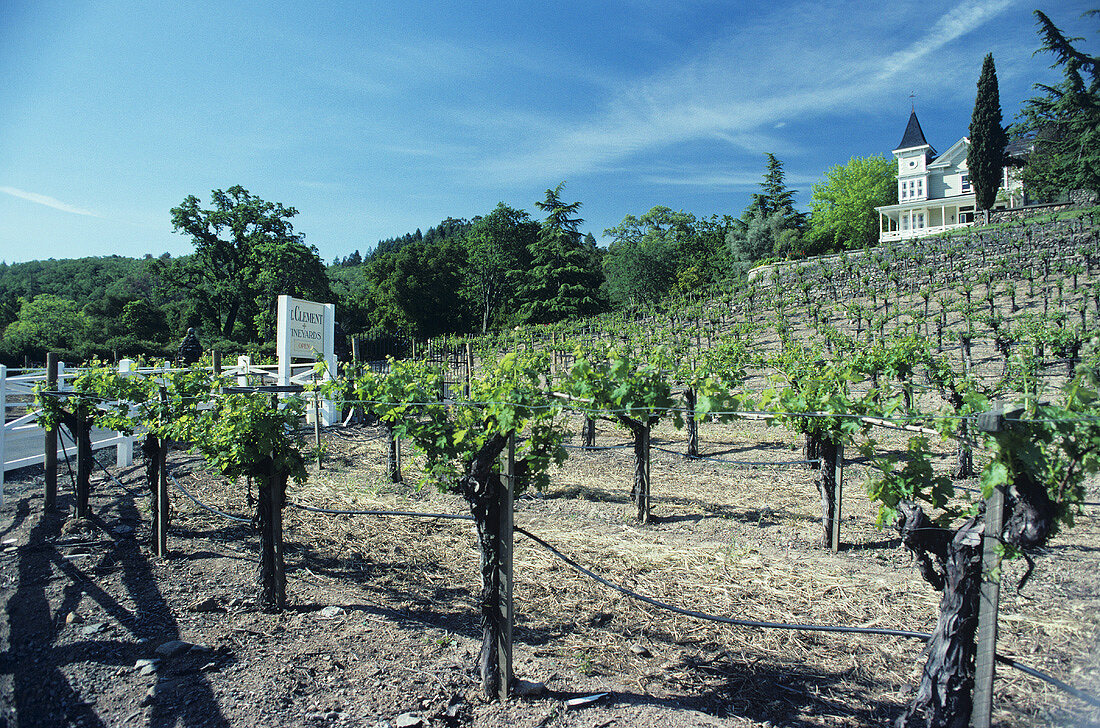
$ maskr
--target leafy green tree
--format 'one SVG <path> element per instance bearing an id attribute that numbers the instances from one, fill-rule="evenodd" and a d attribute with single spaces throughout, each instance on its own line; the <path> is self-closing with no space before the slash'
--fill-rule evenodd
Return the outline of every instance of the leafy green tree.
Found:
<path id="1" fill-rule="evenodd" d="M 324 301 L 332 299 L 323 265 L 314 246 L 306 246 L 301 235 L 294 232 L 290 219 L 298 213 L 294 208 L 261 200 L 239 185 L 224 191 L 215 189 L 211 194 L 213 208 L 203 210 L 197 197 L 188 196 L 180 206 L 170 210 L 175 231 L 190 235 L 195 246 L 195 253 L 185 258 L 167 262 L 159 261 L 158 269 L 169 286 L 181 289 L 198 305 L 197 313 L 223 337 L 250 342 L 257 340 L 271 328 L 276 296 L 284 294 Z"/>
<path id="2" fill-rule="evenodd" d="M 143 340 L 162 342 L 167 340 L 169 335 L 166 316 L 163 310 L 146 300 L 138 299 L 126 303 L 123 307 L 119 317 L 119 322 L 122 329 L 130 335 Z"/>
<path id="3" fill-rule="evenodd" d="M 50 294 L 41 294 L 30 300 L 22 299 L 17 319 L 4 330 L 3 344 L 9 355 L 21 352 L 40 360 L 44 359 L 46 351 L 73 352 L 84 348 L 89 338 L 90 320 L 77 303 L 71 300 Z"/>
<path id="4" fill-rule="evenodd" d="M 1100 57 L 1087 55 L 1073 46 L 1081 38 L 1067 38 L 1043 12 L 1036 10 L 1035 14 L 1043 42 L 1040 51 L 1054 54 L 1056 61 L 1053 67 L 1063 66 L 1064 80 L 1052 86 L 1037 84 L 1043 95 L 1031 98 L 1025 104 L 1013 129 L 1015 138 L 1032 143 L 1033 149 L 1021 173 L 1021 178 L 1030 194 L 1043 198 L 1052 198 L 1068 190 L 1081 189 L 1100 191 Z"/>
<path id="5" fill-rule="evenodd" d="M 801 235 L 798 229 L 790 227 L 788 218 L 783 212 L 777 211 L 770 213 L 759 207 L 750 207 L 743 218 L 735 223 L 727 233 L 726 239 L 731 259 L 736 263 L 751 264 L 761 259 L 776 256 L 783 256 L 801 249 Z"/>
<path id="6" fill-rule="evenodd" d="M 520 277 L 527 269 L 530 258 L 529 248 L 537 241 L 540 227 L 525 211 L 514 209 L 501 201 L 489 215 L 475 220 L 466 237 L 468 254 L 470 286 L 473 292 L 471 297 L 480 302 L 482 332 L 487 332 L 492 324 L 504 324 L 508 318 L 508 310 L 514 304 Z"/>
<path id="7" fill-rule="evenodd" d="M 726 236 L 736 220 L 728 215 L 712 215 L 711 217 L 697 219 L 694 226 L 694 236 L 680 240 L 676 292 L 696 290 L 718 283 L 726 277 L 729 266 L 729 249 L 726 243 Z"/>
<path id="8" fill-rule="evenodd" d="M 813 185 L 809 226 L 810 250 L 815 253 L 848 249 L 858 249 L 875 245 L 878 240 L 878 219 L 875 207 L 897 203 L 896 165 L 882 156 L 852 157 L 846 164 L 835 166 L 828 170 L 823 181 Z"/>
<path id="9" fill-rule="evenodd" d="M 605 230 L 604 234 L 613 238 L 603 262 L 609 298 L 613 304 L 621 305 L 655 301 L 669 293 L 676 287 L 681 266 L 695 249 L 695 216 L 689 213 L 672 211 L 669 207 L 657 206 L 638 218 L 628 214 L 619 225 Z"/>
<path id="10" fill-rule="evenodd" d="M 404 245 L 398 252 L 373 259 L 369 266 L 371 313 L 371 322 L 374 326 L 393 332 L 400 332 L 421 338 L 432 337 L 447 333 L 463 332 L 469 329 L 469 306 L 462 293 L 465 282 L 464 271 L 467 267 L 466 248 L 457 238 L 442 238 L 429 243 L 426 239 Z"/>
<path id="11" fill-rule="evenodd" d="M 577 229 L 583 220 L 574 216 L 581 206 L 580 202 L 564 203 L 560 197 L 564 181 L 555 188 L 547 190 L 545 199 L 534 204 L 547 214 L 533 247 L 531 268 L 520 289 L 522 302 L 518 319 L 528 323 L 550 323 L 573 317 L 593 314 L 605 307 L 599 293 L 603 278 L 600 268 L 600 254 L 594 244 L 584 241 Z"/>
<path id="12" fill-rule="evenodd" d="M 371 267 L 369 263 L 361 265 L 333 265 L 326 270 L 337 309 L 337 318 L 343 329 L 349 336 L 363 333 L 371 328 Z"/>
<path id="13" fill-rule="evenodd" d="M 1002 121 L 997 78 L 992 54 L 986 54 L 977 87 L 977 93 L 969 130 L 970 144 L 967 156 L 967 165 L 971 182 L 975 193 L 976 207 L 986 212 L 986 218 L 995 201 L 997 191 L 1001 184 L 1004 166 L 1004 153 L 1007 137 Z"/>

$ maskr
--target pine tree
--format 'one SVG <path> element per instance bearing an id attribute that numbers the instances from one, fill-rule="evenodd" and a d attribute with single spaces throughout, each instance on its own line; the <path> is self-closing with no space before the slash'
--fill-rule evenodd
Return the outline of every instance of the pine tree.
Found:
<path id="1" fill-rule="evenodd" d="M 977 85 L 977 94 L 969 130 L 970 140 L 967 162 L 970 180 L 975 193 L 976 208 L 985 211 L 988 221 L 988 211 L 993 207 L 1002 178 L 1004 165 L 1004 149 L 1008 139 L 1002 124 L 998 82 L 992 54 L 987 53 Z"/>
<path id="2" fill-rule="evenodd" d="M 1043 43 L 1040 51 L 1052 53 L 1056 58 L 1055 67 L 1062 66 L 1064 70 L 1064 81 L 1052 86 L 1036 84 L 1045 95 L 1029 99 L 1021 111 L 1020 120 L 1012 131 L 1015 137 L 1032 143 L 1033 148 L 1021 176 L 1028 193 L 1043 198 L 1052 198 L 1063 192 L 1076 189 L 1086 189 L 1100 192 L 1100 57 L 1088 55 L 1074 47 L 1073 43 L 1081 38 L 1069 38 L 1041 11 L 1035 10 Z M 1090 15 L 1100 17 L 1095 10 Z"/>
<path id="3" fill-rule="evenodd" d="M 577 229 L 583 220 L 574 216 L 581 206 L 580 202 L 565 204 L 559 197 L 565 182 L 546 192 L 546 199 L 535 203 L 538 208 L 548 213 L 532 250 L 532 266 L 519 292 L 523 301 L 518 318 L 526 323 L 548 323 L 598 312 L 603 306 L 599 292 L 603 277 L 599 264 L 599 257 L 594 245 L 586 245 Z"/>
<path id="4" fill-rule="evenodd" d="M 801 240 L 806 216 L 794 209 L 794 191 L 786 187 L 782 163 L 772 153 L 767 153 L 766 171 L 760 187 L 761 191 L 753 194 L 751 202 L 743 214 L 739 225 L 733 226 L 726 235 L 732 258 L 736 261 L 751 262 L 768 256 L 798 257 L 804 253 Z"/>
<path id="5" fill-rule="evenodd" d="M 749 210 L 758 209 L 763 212 L 765 217 L 780 212 L 793 223 L 792 226 L 797 227 L 801 222 L 801 215 L 794 210 L 794 191 L 786 188 L 782 162 L 771 153 L 767 153 L 766 171 L 761 186 L 761 192 L 753 194 Z"/>

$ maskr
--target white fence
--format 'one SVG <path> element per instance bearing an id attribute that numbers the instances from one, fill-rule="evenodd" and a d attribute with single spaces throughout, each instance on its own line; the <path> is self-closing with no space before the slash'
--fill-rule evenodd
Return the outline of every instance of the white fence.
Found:
<path id="1" fill-rule="evenodd" d="M 6 471 L 45 463 L 45 431 L 36 423 L 40 410 L 35 409 L 33 397 L 35 386 L 47 378 L 46 369 L 11 369 L 0 365 L 0 409 L 3 425 L 0 430 L 0 505 L 3 504 L 4 480 Z M 248 356 L 239 356 L 235 366 L 223 368 L 223 375 L 236 378 L 238 385 L 245 386 L 276 384 L 304 383 L 313 377 L 313 364 L 295 367 L 289 382 L 279 382 L 277 365 L 255 365 Z M 133 443 L 137 437 L 103 430 L 92 430 L 92 451 L 117 446 L 116 464 L 120 467 L 131 465 L 133 455 Z M 165 368 L 136 368 L 131 360 L 122 360 L 118 365 L 120 373 L 139 376 L 146 376 L 165 372 Z M 59 363 L 58 389 L 63 391 L 70 388 L 69 382 L 82 372 L 77 368 L 67 368 L 64 363 Z M 59 432 L 58 445 L 58 460 L 64 460 L 67 453 L 75 453 L 75 446 L 66 443 L 63 435 Z"/>

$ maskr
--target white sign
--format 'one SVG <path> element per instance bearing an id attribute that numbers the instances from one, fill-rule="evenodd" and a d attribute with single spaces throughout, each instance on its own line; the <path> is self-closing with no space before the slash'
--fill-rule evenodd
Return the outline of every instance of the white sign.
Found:
<path id="1" fill-rule="evenodd" d="M 325 329 L 326 305 L 304 300 L 291 299 L 286 323 L 287 353 L 290 357 L 316 360 L 321 357 L 326 350 L 325 343 Z"/>
<path id="2" fill-rule="evenodd" d="M 334 348 L 335 338 L 335 305 L 295 299 L 282 294 L 278 299 L 277 312 L 277 328 L 278 384 L 287 385 L 314 378 L 312 366 L 294 376 L 292 364 L 293 359 L 322 360 L 327 364 L 322 379 L 328 379 L 335 375 L 337 365 Z M 325 401 L 322 406 L 324 424 L 331 425 L 336 421 L 338 414 L 334 402 Z"/>

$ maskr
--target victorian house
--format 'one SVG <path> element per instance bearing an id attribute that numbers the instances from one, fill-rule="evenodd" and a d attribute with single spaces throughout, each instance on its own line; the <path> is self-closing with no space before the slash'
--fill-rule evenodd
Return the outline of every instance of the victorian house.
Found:
<path id="1" fill-rule="evenodd" d="M 899 146 L 892 152 L 897 160 L 898 204 L 875 208 L 880 215 L 880 242 L 914 238 L 973 223 L 976 208 L 967 168 L 968 138 L 963 137 L 941 155 L 927 142 L 916 115 L 913 110 Z M 1023 205 L 1022 187 L 1006 166 L 1001 188 L 994 209 Z"/>

